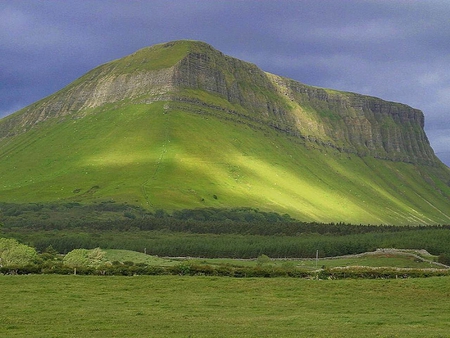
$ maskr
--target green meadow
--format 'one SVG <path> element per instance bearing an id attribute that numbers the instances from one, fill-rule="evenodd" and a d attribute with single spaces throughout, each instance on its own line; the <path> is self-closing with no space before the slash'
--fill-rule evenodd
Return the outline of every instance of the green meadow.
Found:
<path id="1" fill-rule="evenodd" d="M 245 337 L 449 337 L 450 324 L 448 320 L 450 284 L 448 276 L 423 279 L 389 280 L 310 280 L 290 278 L 247 278 L 164 276 L 109 277 L 90 276 L 29 275 L 25 276 L 0 276 L 1 303 L 0 320 L 0 336 L 9 337 Z"/>
<path id="2" fill-rule="evenodd" d="M 374 252 L 357 255 L 346 256 L 332 258 L 306 259 L 307 258 L 284 259 L 271 259 L 267 255 L 264 260 L 262 254 L 259 258 L 249 259 L 211 258 L 191 258 L 187 257 L 181 258 L 151 256 L 140 252 L 126 250 L 110 249 L 105 249 L 105 259 L 111 262 L 115 261 L 122 262 L 132 262 L 136 264 L 143 263 L 148 265 L 161 266 L 171 266 L 186 262 L 191 264 L 217 266 L 223 265 L 236 266 L 249 266 L 254 267 L 258 266 L 287 267 L 291 267 L 304 268 L 314 270 L 323 266 L 331 268 L 336 267 L 364 266 L 369 267 L 383 267 L 406 268 L 424 269 L 435 268 L 441 268 L 431 263 L 438 258 L 432 255 L 418 258 L 413 252 L 394 250 L 387 252 Z"/>
<path id="3" fill-rule="evenodd" d="M 447 210 L 446 200 L 423 178 L 425 169 L 411 164 L 360 157 L 310 142 L 299 144 L 299 140 L 259 124 L 247 124 L 221 117 L 222 112 L 207 107 L 196 114 L 190 113 L 191 106 L 178 103 L 155 102 L 151 104 L 131 105 L 106 105 L 79 116 L 45 122 L 26 133 L 16 136 L 13 142 L 0 142 L 0 201 L 14 203 L 45 202 L 60 203 L 78 202 L 87 204 L 109 201 L 134 204 L 153 211 L 163 209 L 168 211 L 212 207 L 220 208 L 251 207 L 266 211 L 274 211 L 306 221 L 384 224 L 447 224 L 450 216 L 436 210 Z M 442 184 L 432 168 L 427 168 L 426 176 L 443 193 L 450 188 Z M 223 100 L 210 95 L 202 100 Z"/>

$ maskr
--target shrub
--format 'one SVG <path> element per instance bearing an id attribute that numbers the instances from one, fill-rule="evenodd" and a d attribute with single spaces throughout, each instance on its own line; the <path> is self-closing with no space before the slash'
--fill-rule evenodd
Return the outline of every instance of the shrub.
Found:
<path id="1" fill-rule="evenodd" d="M 270 257 L 266 256 L 268 255 L 263 254 L 257 257 L 257 265 L 261 266 L 265 264 L 270 263 L 271 261 Z"/>
<path id="2" fill-rule="evenodd" d="M 71 267 L 98 267 L 106 262 L 104 258 L 106 253 L 99 248 L 96 248 L 91 250 L 83 249 L 75 249 L 70 252 L 64 257 L 63 261 L 64 265 Z"/>
<path id="3" fill-rule="evenodd" d="M 38 257 L 35 249 L 26 245 L 20 243 L 13 239 L 0 238 L 0 266 L 8 267 L 13 266 L 20 267 L 34 263 Z"/>
<path id="4" fill-rule="evenodd" d="M 441 253 L 438 257 L 438 262 L 445 265 L 450 266 L 450 254 L 448 253 Z"/>

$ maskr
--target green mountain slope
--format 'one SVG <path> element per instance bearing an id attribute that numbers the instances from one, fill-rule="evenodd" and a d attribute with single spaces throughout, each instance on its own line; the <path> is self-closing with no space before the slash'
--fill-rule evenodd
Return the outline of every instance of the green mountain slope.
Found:
<path id="1" fill-rule="evenodd" d="M 91 203 L 110 201 L 140 205 L 150 210 L 213 207 L 251 207 L 283 213 L 307 221 L 406 224 L 450 223 L 450 171 L 434 155 L 423 130 L 423 113 L 408 106 L 361 95 L 311 87 L 261 71 L 254 65 L 226 56 L 203 42 L 178 41 L 143 49 L 129 56 L 98 67 L 60 91 L 0 121 L 0 202 L 71 202 Z"/>

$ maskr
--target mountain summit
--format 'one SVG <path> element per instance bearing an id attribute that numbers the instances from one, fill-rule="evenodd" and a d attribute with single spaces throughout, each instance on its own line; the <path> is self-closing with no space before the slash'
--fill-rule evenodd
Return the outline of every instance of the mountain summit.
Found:
<path id="1" fill-rule="evenodd" d="M 425 134 L 423 112 L 406 105 L 364 95 L 314 87 L 262 71 L 254 65 L 225 55 L 206 43 L 193 41 L 175 41 L 142 49 L 128 56 L 99 66 L 56 93 L 0 120 L 0 201 L 17 203 L 34 202 L 69 202 L 92 203 L 111 201 L 140 205 L 150 210 L 213 207 L 250 207 L 284 213 L 306 221 L 406 224 L 450 223 L 450 171 L 435 155 Z"/>

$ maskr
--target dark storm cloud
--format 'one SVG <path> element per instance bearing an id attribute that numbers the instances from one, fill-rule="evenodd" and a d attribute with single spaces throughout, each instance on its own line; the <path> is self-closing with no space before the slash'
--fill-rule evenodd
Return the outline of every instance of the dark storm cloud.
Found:
<path id="1" fill-rule="evenodd" d="M 227 54 L 255 63 L 262 69 L 313 85 L 357 92 L 405 103 L 424 111 L 426 118 L 426 130 L 433 147 L 442 158 L 450 151 L 450 117 L 447 110 L 450 105 L 450 19 L 450 2 L 446 1 L 344 0 L 277 1 L 267 0 L 241 1 L 196 1 L 192 0 L 164 1 L 0 1 L 0 116 L 8 114 L 58 90 L 97 65 L 131 53 L 140 48 L 157 43 L 179 39 L 192 39 L 205 41 Z"/>

